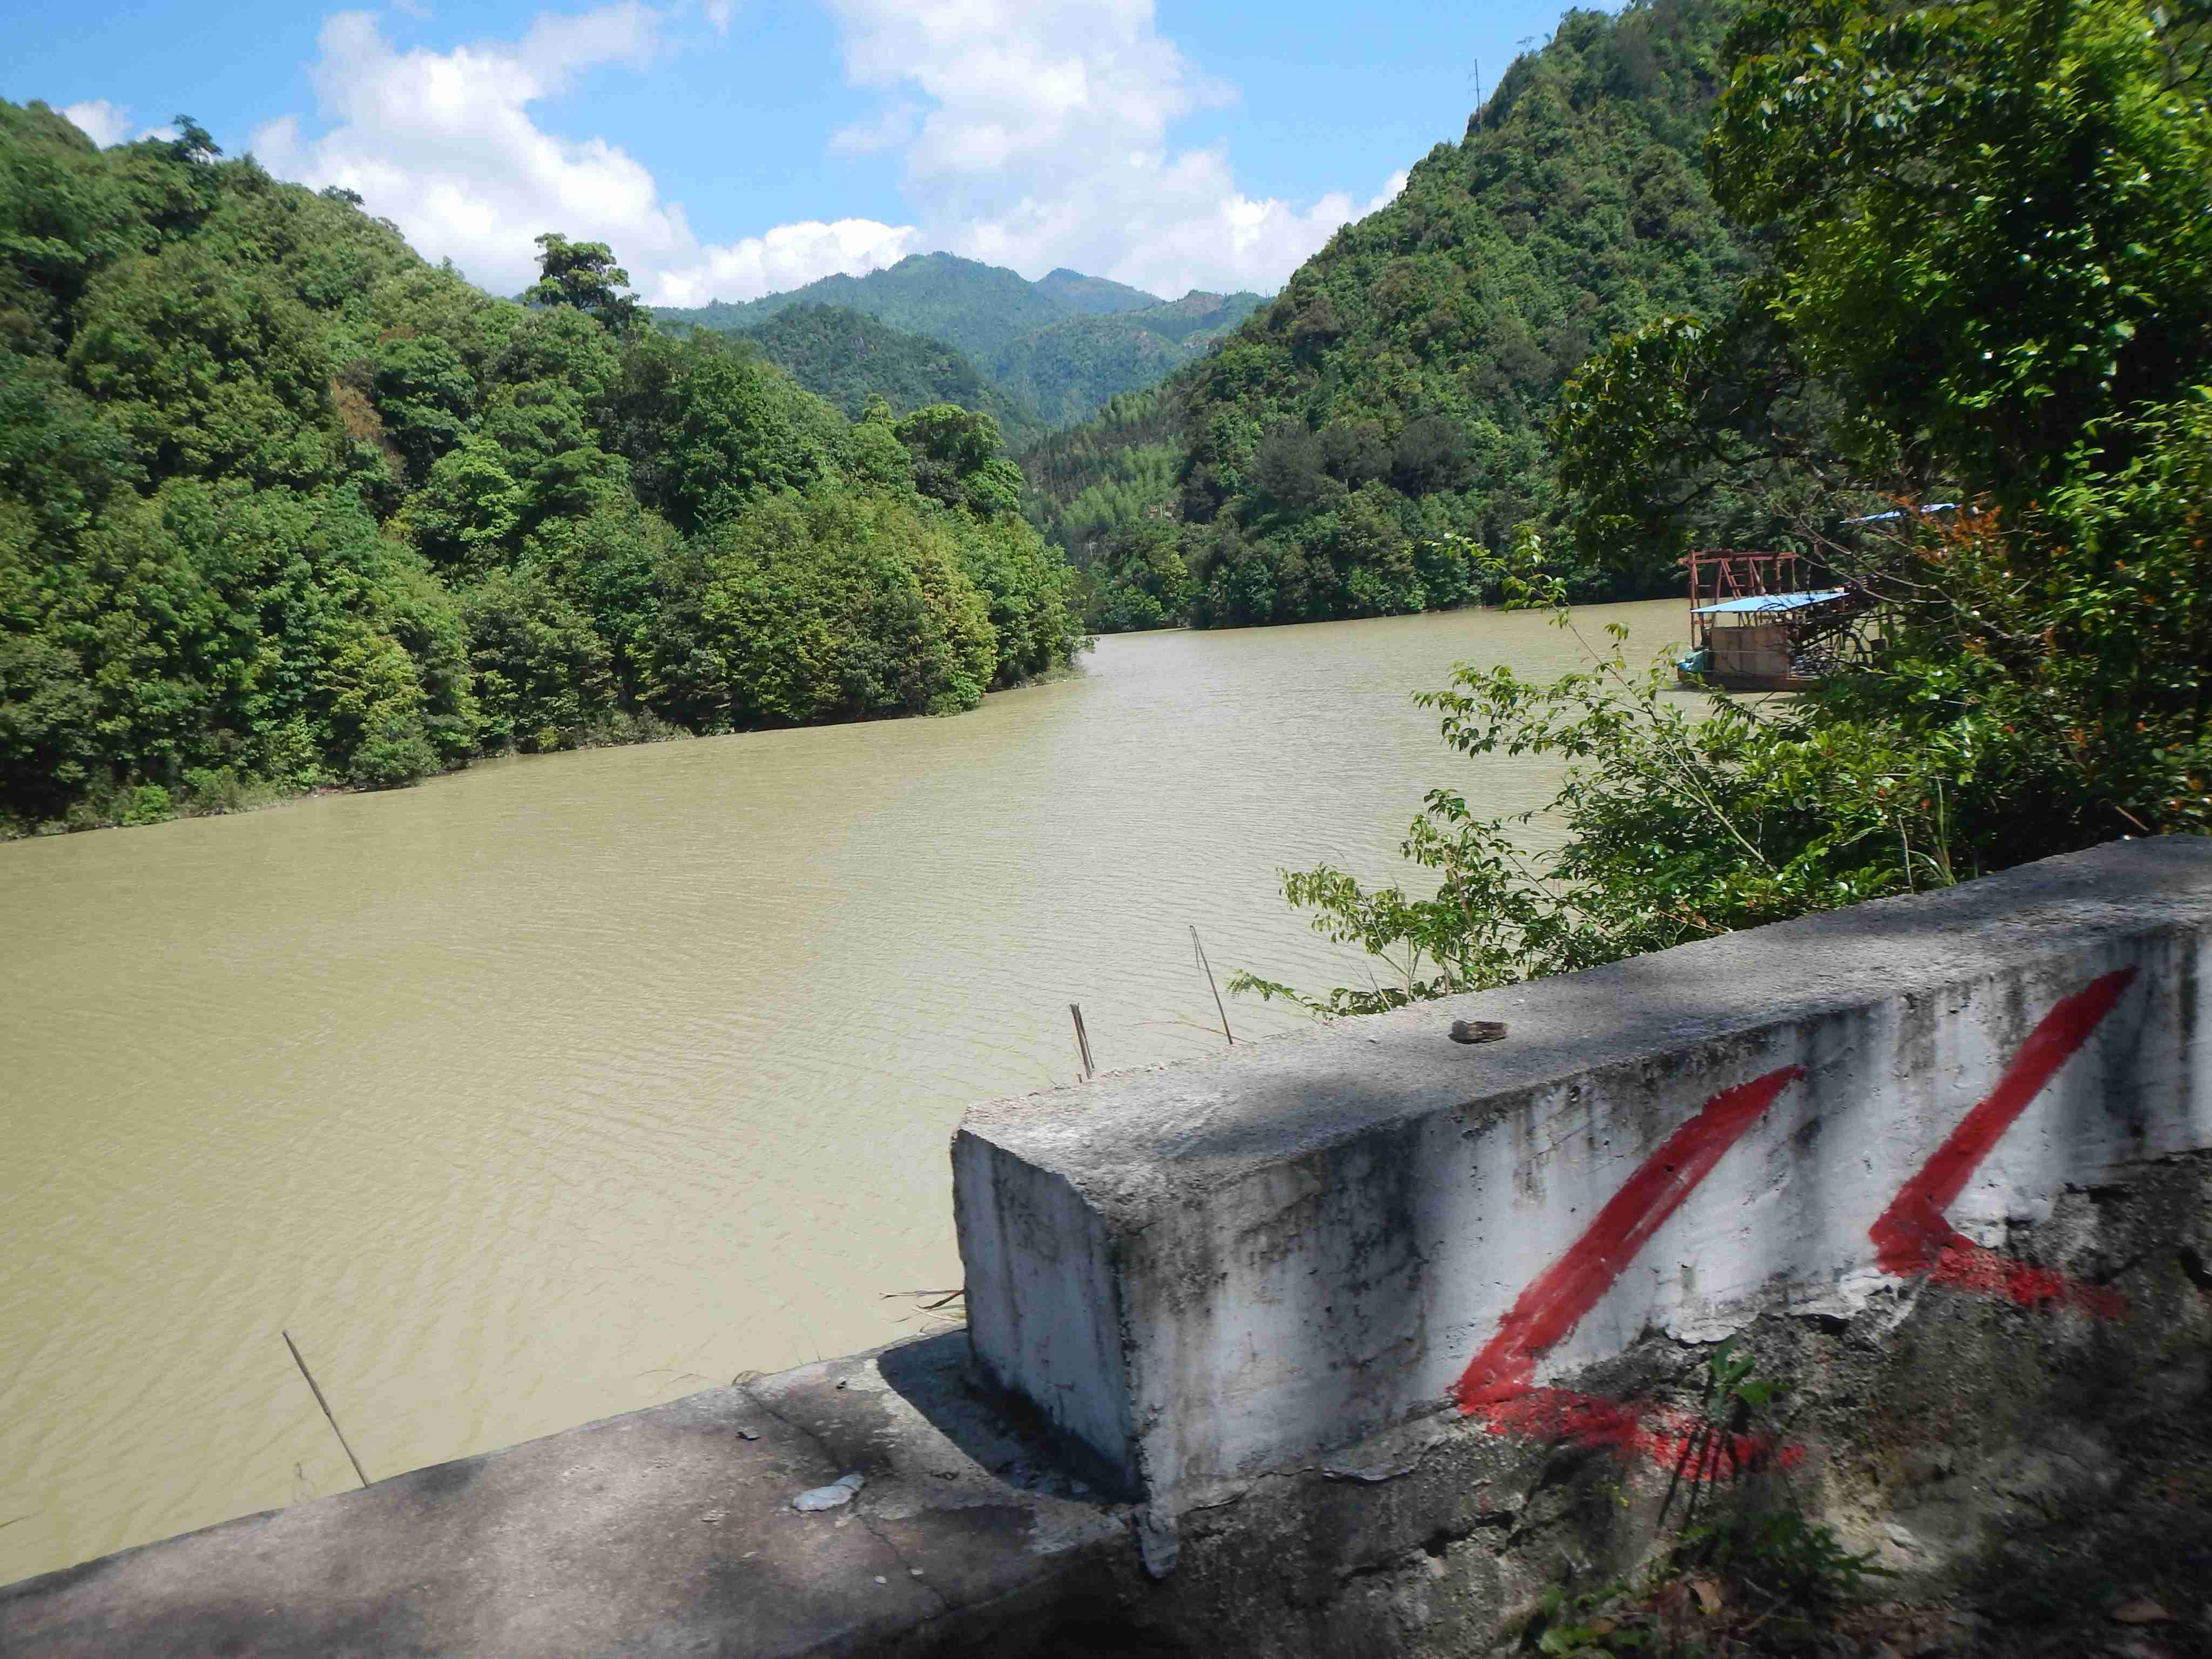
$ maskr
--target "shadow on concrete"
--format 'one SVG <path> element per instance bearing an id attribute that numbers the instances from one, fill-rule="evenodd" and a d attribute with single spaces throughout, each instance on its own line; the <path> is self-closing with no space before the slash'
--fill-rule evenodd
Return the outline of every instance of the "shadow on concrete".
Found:
<path id="1" fill-rule="evenodd" d="M 963 1328 L 883 1351 L 877 1366 L 885 1382 L 965 1455 L 1011 1487 L 1101 1506 L 1133 1499 L 1135 1495 L 1121 1488 L 1114 1472 L 1086 1448 L 1055 1430 L 1027 1402 L 986 1389 L 972 1364 L 968 1334 Z"/>

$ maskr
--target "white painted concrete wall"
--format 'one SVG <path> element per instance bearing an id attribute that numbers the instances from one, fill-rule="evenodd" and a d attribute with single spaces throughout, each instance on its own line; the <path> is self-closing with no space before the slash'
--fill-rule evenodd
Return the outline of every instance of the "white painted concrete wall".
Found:
<path id="1" fill-rule="evenodd" d="M 1620 1352 L 1644 1329 L 1714 1340 L 1778 1300 L 1844 1312 L 1918 1279 L 1878 1266 L 1869 1231 L 1972 1113 L 2062 1003 L 2087 1034 L 1995 1139 L 1942 1214 L 1966 1240 L 2002 1247 L 2011 1225 L 2042 1218 L 2063 1188 L 2112 1181 L 2137 1160 L 2212 1146 L 2212 1055 L 2199 1035 L 2199 987 L 2212 981 L 2212 842 L 2176 840 L 2114 845 L 1916 900 L 1884 902 L 1534 984 L 1355 1021 L 1225 1056 L 976 1109 L 955 1139 L 956 1199 L 975 1352 L 981 1369 L 1150 1496 L 1282 1464 L 1449 1403 L 1475 1356 L 1543 1312 L 1544 1288 L 1612 1281 L 1533 1361 L 1538 1387 Z M 1590 1236 L 1640 1169 L 1721 1092 L 1799 1067 L 1649 1236 Z M 1468 1048 L 1446 1039 L 1454 1018 L 1505 1019 L 1505 1042 Z M 2082 1317 L 2085 1303 L 2060 1301 L 2035 1316 Z M 2092 1011 L 2077 1000 L 2101 980 L 2110 994 Z"/>

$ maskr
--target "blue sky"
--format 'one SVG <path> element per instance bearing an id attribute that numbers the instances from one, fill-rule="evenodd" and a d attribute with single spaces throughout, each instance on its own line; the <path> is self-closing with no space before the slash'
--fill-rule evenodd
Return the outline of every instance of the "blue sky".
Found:
<path id="1" fill-rule="evenodd" d="M 112 7 L 14 0 L 0 26 L 0 96 L 64 107 L 102 143 L 136 136 L 184 111 L 233 153 L 252 149 L 280 176 L 356 188 L 430 257 L 448 257 L 486 286 L 510 292 L 529 276 L 532 236 L 544 228 L 611 242 L 648 298 L 680 304 L 743 298 L 939 247 L 1012 266 L 1033 278 L 1060 264 L 1175 295 L 1190 288 L 1273 289 L 1339 225 L 1385 200 L 1411 161 L 1463 131 L 1480 62 L 1485 87 L 1558 20 L 1556 3 L 1372 11 L 1299 0 L 1266 8 L 1151 0 L 824 0 L 817 5 L 699 0 L 540 8 L 489 0 L 404 0 L 373 10 L 257 3 L 216 10 L 170 0 Z"/>

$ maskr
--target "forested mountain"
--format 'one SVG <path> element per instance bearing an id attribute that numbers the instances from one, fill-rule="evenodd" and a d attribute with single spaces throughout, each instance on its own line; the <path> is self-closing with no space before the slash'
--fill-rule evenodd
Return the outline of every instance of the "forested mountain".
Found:
<path id="1" fill-rule="evenodd" d="M 425 263 L 348 194 L 283 185 L 179 117 L 180 137 L 101 149 L 46 106 L 0 104 L 0 831 L 147 819 L 330 782 L 389 786 L 490 750 L 972 706 L 985 690 L 1066 661 L 1075 641 L 1060 562 L 1017 512 L 1020 481 L 981 416 L 944 404 L 851 422 L 750 349 L 653 330 L 605 246 L 541 237 L 543 278 L 518 305 Z"/>
<path id="2" fill-rule="evenodd" d="M 1042 435 L 1046 426 L 1030 404 L 989 382 L 965 355 L 939 341 L 896 328 L 860 311 L 811 303 L 788 307 L 743 336 L 797 381 L 855 420 L 860 417 L 871 397 L 882 397 L 897 415 L 933 404 L 951 404 L 992 415 L 1009 447 L 1024 447 Z"/>
<path id="3" fill-rule="evenodd" d="M 1103 314 L 1152 309 L 1161 303 L 1158 296 L 1109 279 L 1089 276 L 1064 267 L 1054 270 L 1032 286 L 1073 313 L 1085 314 Z"/>
<path id="4" fill-rule="evenodd" d="M 1182 442 L 1172 505 L 1188 588 L 1152 599 L 1207 626 L 1409 611 L 1461 602 L 1472 594 L 1467 559 L 1447 550 L 1454 536 L 1501 549 L 1523 522 L 1550 528 L 1564 509 L 1547 428 L 1566 379 L 1609 337 L 1665 313 L 1719 313 L 1750 270 L 1749 256 L 1714 204 L 1701 171 L 1700 145 L 1718 86 L 1717 52 L 1729 10 L 1723 0 L 1652 0 L 1619 15 L 1570 11 L 1546 47 L 1516 61 L 1457 144 L 1440 144 L 1414 167 L 1399 198 L 1338 234 L 1263 308 L 1170 390 Z M 1160 556 L 1158 427 L 1134 434 L 1141 456 L 1114 458 L 1107 423 L 1057 441 L 1057 453 L 1095 454 L 1094 496 L 1061 483 L 1031 501 L 1057 540 L 1097 550 L 1105 625 L 1120 612 L 1115 585 L 1155 583 Z M 1129 536 L 1101 538 L 1097 511 L 1117 503 L 1134 526 Z M 1578 573 L 1581 591 L 1603 591 L 1607 577 L 1595 569 Z"/>
<path id="5" fill-rule="evenodd" d="M 1114 397 L 1140 391 L 1202 355 L 1261 303 L 1254 295 L 1224 295 L 1194 292 L 1182 300 L 1134 311 L 1073 318 L 1024 334 L 991 361 L 994 382 L 1037 408 L 1048 428 L 1063 427 L 1085 418 Z"/>
<path id="6" fill-rule="evenodd" d="M 1065 550 L 1072 565 L 1083 614 L 1089 626 L 1111 633 L 1171 625 L 1188 620 L 1191 592 L 1174 505 L 1185 454 L 1182 439 L 1183 411 L 1195 366 L 1188 366 L 1154 387 L 1115 398 L 1088 421 L 1047 436 L 1018 456 L 1026 484 L 1023 508 L 1031 521 Z"/>
<path id="7" fill-rule="evenodd" d="M 655 310 L 660 321 L 726 332 L 752 332 L 797 307 L 825 306 L 860 312 L 896 329 L 939 341 L 967 356 L 1000 392 L 1035 409 L 1048 428 L 1079 420 L 1119 393 L 1139 390 L 1196 356 L 1262 303 L 1255 295 L 1222 295 L 1195 292 L 1171 302 L 1119 283 L 1060 269 L 1033 283 L 1011 270 L 944 253 L 913 256 L 861 278 L 836 274 L 790 292 L 742 303 Z M 817 358 L 815 374 L 848 379 L 851 369 Z"/>
<path id="8" fill-rule="evenodd" d="M 1802 695 L 1686 705 L 1639 674 L 1653 641 L 1601 643 L 1601 664 L 1546 683 L 1477 662 L 1418 701 L 1435 713 L 1455 765 L 1401 844 L 1439 884 L 1426 894 L 1327 866 L 1285 873 L 1284 892 L 1328 939 L 1363 946 L 1389 969 L 1301 1002 L 1345 1014 L 1568 970 L 1881 896 L 1925 894 L 2004 867 L 2125 838 L 2212 834 L 2212 38 L 2204 9 L 2150 0 L 2059 0 L 1925 8 L 1880 0 L 1778 0 L 1744 9 L 1720 48 L 1726 76 L 1703 137 L 1703 177 L 1759 259 L 1720 301 L 1698 306 L 1701 283 L 1726 268 L 1703 195 L 1658 151 L 1601 190 L 1585 180 L 1535 270 L 1559 276 L 1607 259 L 1618 283 L 1578 278 L 1595 322 L 1621 292 L 1682 306 L 1607 339 L 1566 384 L 1552 430 L 1574 544 L 1584 554 L 1659 571 L 1691 537 L 1758 546 L 1776 528 L 1869 600 L 1880 648 L 1837 652 Z M 1319 506 L 1278 541 L 1248 505 L 1276 479 L 1310 477 L 1298 432 L 1326 446 L 1335 423 L 1251 440 L 1235 422 L 1273 406 L 1334 416 L 1327 383 L 1351 339 L 1386 343 L 1371 309 L 1348 318 L 1328 258 L 1281 303 L 1290 364 L 1265 337 L 1207 362 L 1185 491 L 1260 546 L 1211 581 L 1284 582 Z M 1610 27 L 1570 15 L 1553 51 L 1516 70 L 1484 123 L 1521 124 L 1537 170 L 1572 154 L 1573 118 L 1609 84 L 1645 88 L 1705 57 L 1697 15 L 1656 4 Z M 1565 776 L 1540 813 L 1553 839 L 1532 852 L 1524 815 L 1492 816 L 1462 757 L 1542 757 Z M 1517 536 L 1504 565 L 1521 597 L 1565 609 L 1558 567 Z M 1345 239 L 1338 264 L 1368 251 L 1376 292 L 1394 270 L 1371 221 Z M 1579 313 L 1522 308 L 1538 354 Z M 1663 283 L 1642 264 L 1643 242 L 1672 246 L 1682 276 Z M 1410 326 L 1407 360 L 1452 312 L 1429 306 Z M 1687 143 L 1661 100 L 1648 119 L 1676 157 Z M 1231 986 L 1279 996 L 1287 988 L 1245 975 Z M 1301 378 L 1303 343 L 1323 379 Z M 1386 384 L 1358 406 L 1389 409 Z"/>
<path id="9" fill-rule="evenodd" d="M 1063 298 L 1066 284 L 1032 283 L 1012 270 L 940 252 L 912 256 L 861 277 L 836 273 L 793 290 L 743 302 L 714 301 L 700 308 L 655 308 L 656 319 L 727 332 L 748 331 L 795 305 L 826 305 L 863 313 L 902 330 L 944 342 L 983 365 L 1024 332 L 1091 309 Z M 1139 295 L 1148 304 L 1159 303 L 1150 296 Z"/>
<path id="10" fill-rule="evenodd" d="M 1082 563 L 1087 563 L 1095 541 L 1143 517 L 1172 521 L 1175 490 L 1184 458 L 1182 439 L 1183 411 L 1194 370 L 1187 368 L 1150 389 L 1116 397 L 1091 419 L 1045 437 L 1018 455 L 1025 481 L 1024 507 L 1039 527 L 1047 528 Z"/>

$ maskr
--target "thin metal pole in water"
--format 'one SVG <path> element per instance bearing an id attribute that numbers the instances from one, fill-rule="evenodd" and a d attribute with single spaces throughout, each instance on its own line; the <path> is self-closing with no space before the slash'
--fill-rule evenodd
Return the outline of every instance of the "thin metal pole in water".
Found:
<path id="1" fill-rule="evenodd" d="M 1087 1079 L 1096 1074 L 1079 1003 L 1069 1004 L 1080 1056 Z"/>
<path id="2" fill-rule="evenodd" d="M 1197 929 L 1193 924 L 1190 927 L 1198 963 L 1205 971 L 1222 1020 L 1224 1032 L 1230 1046 L 1234 1046 L 1234 1039 L 1221 997 L 1205 953 Z"/>
<path id="3" fill-rule="evenodd" d="M 370 1484 L 361 1464 L 343 1435 L 319 1386 L 314 1380 L 289 1331 L 281 1332 L 296 1364 L 355 1470 L 361 1485 L 364 1488 Z"/>

